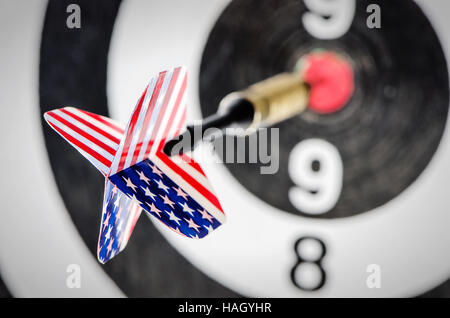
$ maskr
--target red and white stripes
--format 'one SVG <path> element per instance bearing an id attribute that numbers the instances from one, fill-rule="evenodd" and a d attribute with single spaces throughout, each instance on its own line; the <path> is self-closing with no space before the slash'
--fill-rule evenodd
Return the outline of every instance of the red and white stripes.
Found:
<path id="1" fill-rule="evenodd" d="M 161 72 L 158 77 L 152 79 L 137 104 L 134 110 L 126 129 L 125 136 L 120 145 L 112 164 L 109 175 L 112 175 L 135 164 L 147 158 L 155 155 L 157 151 L 161 149 L 165 141 L 172 136 L 185 125 L 186 95 L 187 76 L 185 68 L 179 67 L 171 71 Z"/>
<path id="2" fill-rule="evenodd" d="M 71 107 L 66 107 L 44 113 L 44 117 L 48 124 L 82 154 L 99 170 L 106 176 L 109 174 L 111 165 L 123 135 L 123 128 L 117 123 L 109 118 L 94 114 Z"/>

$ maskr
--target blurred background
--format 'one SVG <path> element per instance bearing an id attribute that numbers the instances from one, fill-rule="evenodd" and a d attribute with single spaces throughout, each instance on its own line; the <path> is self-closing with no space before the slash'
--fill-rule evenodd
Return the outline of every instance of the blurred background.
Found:
<path id="1" fill-rule="evenodd" d="M 444 0 L 252 0 L 88 1 L 0 0 L 0 108 L 0 135 L 2 175 L 0 181 L 0 297 L 417 297 L 450 297 L 450 195 L 450 134 L 448 128 L 449 89 L 447 60 L 450 52 L 450 4 Z M 277 154 L 280 166 L 276 175 L 260 175 L 259 164 L 215 164 L 204 167 L 227 215 L 227 223 L 216 233 L 198 242 L 181 238 L 142 215 L 125 251 L 104 266 L 95 260 L 104 181 L 102 175 L 43 123 L 43 112 L 63 106 L 73 106 L 125 122 L 148 80 L 159 72 L 182 64 L 188 67 L 188 122 L 215 113 L 221 99 L 229 93 L 279 73 L 293 70 L 303 56 L 318 49 L 337 53 L 347 60 L 354 71 L 355 91 L 351 100 L 341 110 L 325 115 L 310 110 L 275 126 L 281 131 Z"/>

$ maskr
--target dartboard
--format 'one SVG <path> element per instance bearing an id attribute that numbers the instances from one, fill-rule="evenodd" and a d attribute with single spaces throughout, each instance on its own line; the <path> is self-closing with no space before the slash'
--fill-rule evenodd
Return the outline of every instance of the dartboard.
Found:
<path id="1" fill-rule="evenodd" d="M 6 85 L 1 134 L 12 153 L 0 159 L 8 168 L 1 180 L 6 211 L 0 224 L 0 273 L 11 294 L 21 296 L 113 296 L 220 297 L 239 296 L 262 297 L 330 297 L 449 296 L 450 198 L 450 137 L 448 128 L 450 39 L 447 1 L 363 0 L 313 0 L 121 1 L 76 1 L 81 11 L 81 28 L 67 28 L 69 0 L 29 3 L 30 9 L 11 4 L 9 24 L 24 42 L 10 44 L 18 49 L 0 53 L 12 77 Z M 145 217 L 141 217 L 126 250 L 106 265 L 98 264 L 95 257 L 104 178 L 43 123 L 42 113 L 67 104 L 126 122 L 137 97 L 151 76 L 176 65 L 186 65 L 189 73 L 188 121 L 214 114 L 224 96 L 279 73 L 293 71 L 304 56 L 318 50 L 338 53 L 352 66 L 355 87 L 352 98 L 341 109 L 325 115 L 310 109 L 275 126 L 280 130 L 276 174 L 261 174 L 259 164 L 231 163 L 204 166 L 228 218 L 224 227 L 203 240 L 184 240 Z M 68 264 L 80 264 L 83 288 L 69 290 L 65 284 Z M 377 271 L 380 281 L 372 287 L 369 279 Z M 25 29 L 16 19 L 27 21 Z M 12 135 L 20 126 L 21 134 Z"/>

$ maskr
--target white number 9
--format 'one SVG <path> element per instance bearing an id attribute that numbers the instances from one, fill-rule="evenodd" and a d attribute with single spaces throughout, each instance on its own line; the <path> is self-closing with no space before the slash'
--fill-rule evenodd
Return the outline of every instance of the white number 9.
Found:
<path id="1" fill-rule="evenodd" d="M 338 38 L 344 35 L 349 29 L 352 23 L 355 13 L 355 0 L 304 0 L 305 5 L 311 11 L 305 13 L 303 16 L 303 24 L 306 30 L 313 36 L 319 39 L 326 40 Z"/>
<path id="2" fill-rule="evenodd" d="M 336 147 L 326 141 L 319 139 L 310 139 L 301 142 L 295 146 L 290 155 L 288 167 L 289 173 L 292 180 L 297 186 L 291 188 L 288 193 L 290 201 L 297 209 L 306 214 L 316 215 L 325 213 L 332 209 L 336 204 L 339 198 L 342 189 L 343 177 L 343 166 L 341 157 Z"/>

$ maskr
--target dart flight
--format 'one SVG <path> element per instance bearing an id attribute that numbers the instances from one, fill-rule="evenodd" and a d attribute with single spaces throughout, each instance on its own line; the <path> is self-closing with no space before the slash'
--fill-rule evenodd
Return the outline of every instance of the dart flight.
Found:
<path id="1" fill-rule="evenodd" d="M 128 241 L 142 210 L 151 215 L 178 234 L 191 238 L 202 238 L 225 222 L 225 216 L 221 206 L 202 168 L 187 154 L 169 157 L 162 150 L 166 141 L 178 136 L 186 127 L 186 96 L 187 76 L 185 68 L 179 67 L 169 71 L 162 72 L 156 77 L 152 78 L 137 103 L 126 127 L 109 118 L 71 107 L 56 109 L 45 113 L 44 118 L 51 127 L 82 154 L 87 159 L 105 176 L 105 189 L 97 252 L 99 262 L 105 263 L 124 249 Z"/>

